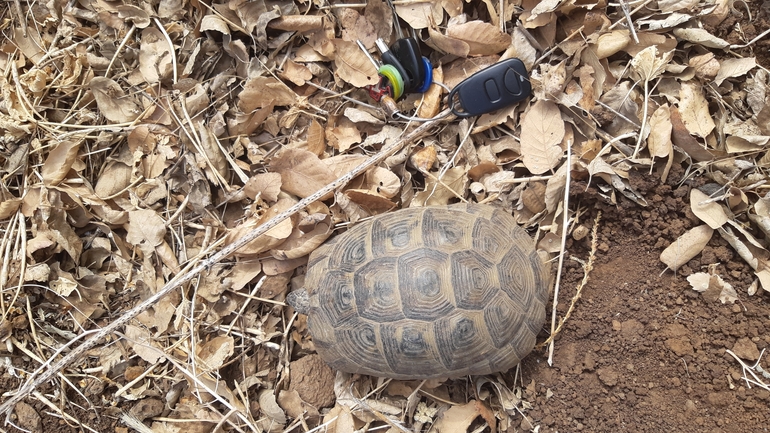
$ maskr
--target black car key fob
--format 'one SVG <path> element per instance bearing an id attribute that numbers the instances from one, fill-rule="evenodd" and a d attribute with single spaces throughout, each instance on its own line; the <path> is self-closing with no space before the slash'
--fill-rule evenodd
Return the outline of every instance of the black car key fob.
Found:
<path id="1" fill-rule="evenodd" d="M 398 39 L 390 48 L 391 51 L 399 61 L 401 65 L 404 69 L 408 76 L 407 77 L 412 86 L 407 90 L 411 92 L 416 91 L 422 87 L 426 77 L 426 73 L 425 68 L 418 43 L 413 37 Z"/>
<path id="2" fill-rule="evenodd" d="M 470 117 L 494 111 L 516 103 L 529 97 L 531 93 L 531 86 L 528 73 L 522 61 L 516 58 L 512 58 L 495 64 L 475 73 L 456 86 L 450 93 L 448 97 L 449 105 L 453 113 L 458 117 Z"/>

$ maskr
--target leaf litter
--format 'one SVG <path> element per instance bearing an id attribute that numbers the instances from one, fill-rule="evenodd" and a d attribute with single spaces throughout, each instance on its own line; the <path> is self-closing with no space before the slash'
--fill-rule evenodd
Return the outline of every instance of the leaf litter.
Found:
<path id="1" fill-rule="evenodd" d="M 400 207 L 438 205 L 464 200 L 492 203 L 509 211 L 544 243 L 554 243 L 565 229 L 560 218 L 580 211 L 561 203 L 568 176 L 588 180 L 607 204 L 618 205 L 625 200 L 649 206 L 628 180 L 632 171 L 666 179 L 673 164 L 681 164 L 703 184 L 690 192 L 691 211 L 703 224 L 685 233 L 661 253 L 660 260 L 674 271 L 702 252 L 715 230 L 756 273 L 753 287 L 733 287 L 711 270 L 687 278 L 707 299 L 733 303 L 746 291 L 770 290 L 770 257 L 765 239 L 770 230 L 766 178 L 770 132 L 766 67 L 750 50 L 757 40 L 729 41 L 711 31 L 732 13 L 726 2 L 661 1 L 634 7 L 628 14 L 602 2 L 397 2 L 398 24 L 385 1 L 351 4 L 230 0 L 207 5 L 201 3 L 22 5 L 7 10 L 0 76 L 0 171 L 3 181 L 0 197 L 2 315 L 0 340 L 12 353 L 34 344 L 33 364 L 8 370 L 20 376 L 58 358 L 57 350 L 122 316 L 127 318 L 112 336 L 86 352 L 95 364 L 80 357 L 62 373 L 88 368 L 91 393 L 114 407 L 129 408 L 128 402 L 166 399 L 168 414 L 156 422 L 154 405 L 134 406 L 131 414 L 153 431 L 174 431 L 175 421 L 198 419 L 191 430 L 205 432 L 220 424 L 259 431 L 281 431 L 322 425 L 339 432 L 385 424 L 393 431 L 461 431 L 486 424 L 488 431 L 509 430 L 530 407 L 513 376 L 485 380 L 472 400 L 450 392 L 451 382 L 383 382 L 374 378 L 327 374 L 329 381 L 303 384 L 293 376 L 314 350 L 303 319 L 282 306 L 287 291 L 300 285 L 307 255 L 335 232 L 364 218 Z M 435 68 L 434 77 L 451 88 L 474 72 L 508 57 L 520 57 L 530 70 L 534 92 L 530 100 L 468 122 L 433 120 L 431 128 L 358 177 L 349 173 L 414 130 L 414 123 L 389 122 L 362 88 L 377 81 L 376 70 L 354 41 L 371 49 L 377 37 L 395 41 L 394 24 L 413 29 Z M 412 95 L 399 103 L 402 110 L 428 119 L 445 107 L 443 88 L 434 85 L 424 96 Z M 218 264 L 206 260 L 309 199 L 316 198 Z M 201 263 L 206 264 L 192 281 L 169 293 L 161 290 Z M 138 357 L 150 379 L 139 388 L 128 373 Z M 130 318 L 126 312 L 159 293 L 164 295 Z M 329 390 L 333 379 L 336 399 L 317 399 L 318 390 Z M 324 192 L 326 187 L 347 174 L 346 186 Z M 96 392 L 107 383 L 117 385 L 117 392 Z M 576 239 L 589 231 L 582 224 L 572 231 Z"/>

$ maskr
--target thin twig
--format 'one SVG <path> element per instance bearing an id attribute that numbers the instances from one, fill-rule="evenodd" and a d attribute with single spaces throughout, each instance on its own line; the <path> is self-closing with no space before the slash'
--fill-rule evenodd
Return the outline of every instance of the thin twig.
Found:
<path id="1" fill-rule="evenodd" d="M 92 331 L 93 335 L 56 362 L 52 362 L 48 368 L 44 369 L 46 364 L 28 378 L 22 387 L 13 395 L 0 405 L 0 414 L 5 412 L 9 418 L 14 405 L 23 399 L 65 367 L 75 365 L 85 355 L 87 351 L 97 345 L 99 341 L 116 331 L 138 315 L 157 303 L 161 299 L 215 264 L 221 261 L 242 247 L 276 226 L 305 207 L 335 191 L 406 145 L 421 137 L 434 127 L 442 123 L 454 120 L 454 116 L 448 116 L 439 120 L 424 123 L 400 139 L 382 148 L 379 153 L 339 178 L 253 230 L 241 238 L 236 240 L 191 269 L 179 275 L 164 285 L 158 292 L 125 313 L 103 328 Z"/>
<path id="2" fill-rule="evenodd" d="M 592 232 L 591 250 L 589 254 L 589 259 L 585 263 L 579 260 L 583 266 L 584 275 L 577 289 L 576 293 L 573 297 L 567 312 L 564 317 L 560 320 L 559 324 L 546 341 L 538 345 L 538 347 L 542 347 L 546 345 L 553 347 L 553 342 L 555 338 L 561 331 L 564 325 L 571 315 L 576 305 L 582 294 L 582 291 L 588 283 L 590 274 L 594 264 L 598 241 L 597 240 L 598 227 L 601 216 L 601 211 L 599 211 L 594 221 Z M 549 365 L 552 365 L 552 359 L 549 358 Z"/>
<path id="3" fill-rule="evenodd" d="M 561 247 L 559 256 L 557 274 L 554 289 L 550 335 L 553 336 L 556 329 L 556 320 L 558 300 L 559 291 L 566 246 L 566 237 L 568 232 L 569 220 L 569 195 L 571 179 L 571 140 L 567 146 L 567 161 L 566 178 L 562 212 L 563 214 L 562 232 Z M 553 354 L 554 346 L 552 340 L 549 349 L 548 364 L 553 366 Z"/>
<path id="4" fill-rule="evenodd" d="M 639 41 L 632 18 L 625 1 L 623 0 L 619 0 L 619 3 L 627 21 L 629 29 L 633 38 L 635 43 L 639 44 Z"/>

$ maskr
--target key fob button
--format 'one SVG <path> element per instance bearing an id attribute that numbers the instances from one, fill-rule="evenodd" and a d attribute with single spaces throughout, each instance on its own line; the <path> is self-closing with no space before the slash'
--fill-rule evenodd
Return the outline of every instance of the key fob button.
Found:
<path id="1" fill-rule="evenodd" d="M 490 102 L 494 103 L 500 100 L 501 98 L 500 92 L 498 88 L 497 84 L 494 79 L 488 79 L 484 84 L 487 96 Z"/>
<path id="2" fill-rule="evenodd" d="M 511 93 L 515 95 L 519 95 L 522 91 L 520 83 L 520 74 L 514 68 L 509 68 L 506 73 L 504 79 L 505 86 L 507 90 Z"/>

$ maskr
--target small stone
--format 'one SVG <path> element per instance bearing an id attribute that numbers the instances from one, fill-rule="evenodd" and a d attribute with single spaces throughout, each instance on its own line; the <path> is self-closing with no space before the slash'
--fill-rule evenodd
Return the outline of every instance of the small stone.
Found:
<path id="1" fill-rule="evenodd" d="M 533 425 L 532 424 L 527 417 L 523 417 L 520 425 L 520 429 L 523 431 L 529 431 L 533 429 Z"/>
<path id="2" fill-rule="evenodd" d="M 752 361 L 756 361 L 759 357 L 759 351 L 756 344 L 747 337 L 739 338 L 731 350 L 740 358 L 746 360 Z"/>
<path id="3" fill-rule="evenodd" d="M 581 224 L 582 225 L 579 225 L 573 230 L 572 237 L 577 241 L 584 239 L 588 234 L 589 233 L 589 229 L 585 226 Z"/>
<path id="4" fill-rule="evenodd" d="M 617 320 L 612 320 L 612 327 L 614 331 L 619 331 L 623 328 L 622 327 L 621 323 Z"/>
<path id="5" fill-rule="evenodd" d="M 42 419 L 32 406 L 24 402 L 20 402 L 15 405 L 14 409 L 17 419 L 16 421 L 19 427 L 32 432 L 42 432 Z"/>
<path id="6" fill-rule="evenodd" d="M 130 414 L 142 421 L 146 419 L 158 416 L 162 414 L 164 407 L 164 403 L 160 399 L 154 398 L 148 398 L 139 401 L 129 410 Z"/>
<path id="7" fill-rule="evenodd" d="M 602 242 L 602 243 L 598 245 L 598 250 L 605 253 L 609 251 L 610 247 L 609 246 L 606 242 Z"/>
<path id="8" fill-rule="evenodd" d="M 613 369 L 608 367 L 606 368 L 601 368 L 597 370 L 600 379 L 605 385 L 610 386 L 615 386 L 618 382 L 618 373 Z"/>
<path id="9" fill-rule="evenodd" d="M 685 410 L 687 413 L 691 413 L 695 411 L 697 409 L 693 400 L 688 399 L 685 403 Z"/>

